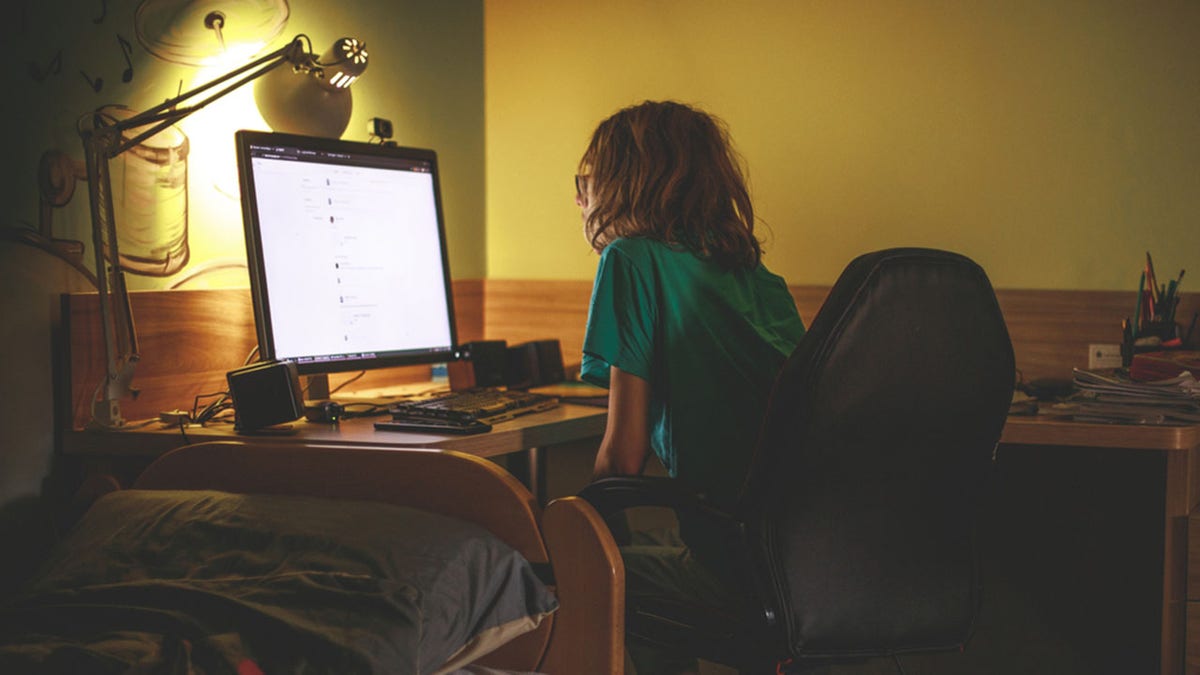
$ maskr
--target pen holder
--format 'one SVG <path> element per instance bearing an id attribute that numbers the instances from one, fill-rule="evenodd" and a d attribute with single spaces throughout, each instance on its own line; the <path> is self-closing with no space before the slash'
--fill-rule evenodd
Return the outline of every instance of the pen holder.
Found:
<path id="1" fill-rule="evenodd" d="M 1178 336 L 1179 328 L 1174 322 L 1164 321 L 1150 321 L 1144 323 L 1139 333 L 1139 337 L 1157 337 L 1163 342 L 1171 340 Z"/>
<path id="2" fill-rule="evenodd" d="M 1132 343 L 1127 339 L 1122 342 L 1121 351 L 1123 366 L 1130 367 L 1134 354 L 1158 351 L 1163 351 L 1184 348 L 1183 344 L 1166 345 L 1162 344 L 1179 336 L 1180 328 L 1177 324 L 1167 321 L 1151 321 L 1143 323 L 1138 333 L 1138 339 Z"/>

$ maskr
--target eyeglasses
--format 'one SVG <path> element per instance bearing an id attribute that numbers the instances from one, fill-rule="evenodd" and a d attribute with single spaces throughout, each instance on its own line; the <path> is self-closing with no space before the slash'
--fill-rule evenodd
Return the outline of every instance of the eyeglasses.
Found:
<path id="1" fill-rule="evenodd" d="M 587 199 L 588 183 L 590 179 L 590 175 L 586 174 L 575 174 L 574 179 L 576 194 L 576 199 L 581 201 Z"/>

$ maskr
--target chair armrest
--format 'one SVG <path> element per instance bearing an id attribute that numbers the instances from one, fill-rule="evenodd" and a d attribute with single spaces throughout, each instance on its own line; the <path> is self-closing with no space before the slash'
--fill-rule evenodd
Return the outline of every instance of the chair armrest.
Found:
<path id="1" fill-rule="evenodd" d="M 707 501 L 703 495 L 689 490 L 675 479 L 664 477 L 632 476 L 617 476 L 596 480 L 581 490 L 577 495 L 590 503 L 603 518 L 613 527 L 613 516 L 633 507 L 662 507 L 674 510 L 677 515 L 684 514 L 696 521 L 718 530 L 735 539 L 744 539 L 744 524 L 728 512 Z M 618 543 L 624 540 L 622 533 L 616 532 Z"/>
<path id="2" fill-rule="evenodd" d="M 700 508 L 702 504 L 700 496 L 685 489 L 674 479 L 662 477 L 632 476 L 618 476 L 599 479 L 586 486 L 577 495 L 590 503 L 602 517 L 607 517 L 623 510 L 639 506 L 665 507 L 674 509 L 685 508 Z"/>

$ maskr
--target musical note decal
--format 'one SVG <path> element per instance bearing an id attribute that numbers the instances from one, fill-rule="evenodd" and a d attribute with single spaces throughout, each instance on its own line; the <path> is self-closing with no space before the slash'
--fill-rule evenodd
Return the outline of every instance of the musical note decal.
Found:
<path id="1" fill-rule="evenodd" d="M 106 17 L 107 13 L 107 0 L 101 0 L 101 13 L 99 17 L 92 19 L 93 23 L 98 25 L 103 22 Z"/>
<path id="2" fill-rule="evenodd" d="M 40 83 L 46 80 L 51 75 L 61 73 L 62 51 L 60 48 L 43 70 L 36 62 L 28 61 L 28 69 L 30 75 L 34 81 Z"/>
<path id="3" fill-rule="evenodd" d="M 134 73 L 130 57 L 133 49 L 131 43 L 118 33 L 117 38 L 127 65 L 127 68 L 123 71 L 121 79 L 125 83 L 129 83 L 133 79 Z"/>
<path id="4" fill-rule="evenodd" d="M 98 76 L 94 80 L 87 75 L 87 73 L 81 70 L 80 75 L 87 81 L 90 88 L 97 93 L 102 90 L 104 83 L 103 78 Z"/>

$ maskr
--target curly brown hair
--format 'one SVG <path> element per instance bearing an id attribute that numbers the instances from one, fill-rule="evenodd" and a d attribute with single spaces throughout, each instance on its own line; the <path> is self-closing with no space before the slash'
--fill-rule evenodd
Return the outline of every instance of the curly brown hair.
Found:
<path id="1" fill-rule="evenodd" d="M 580 174 L 587 176 L 590 210 L 585 213 L 585 233 L 597 252 L 618 237 L 644 237 L 681 246 L 728 269 L 752 268 L 761 261 L 761 245 L 753 233 L 755 219 L 740 159 L 732 145 L 726 125 L 720 119 L 688 105 L 672 101 L 646 101 L 619 111 L 598 125 L 580 162 Z"/>

